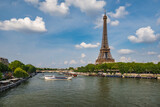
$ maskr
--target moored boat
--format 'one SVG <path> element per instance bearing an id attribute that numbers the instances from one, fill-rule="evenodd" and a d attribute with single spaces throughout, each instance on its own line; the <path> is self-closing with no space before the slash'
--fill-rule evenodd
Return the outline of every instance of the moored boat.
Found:
<path id="1" fill-rule="evenodd" d="M 73 78 L 71 77 L 57 77 L 53 75 L 46 75 L 44 78 L 47 80 L 71 80 Z"/>

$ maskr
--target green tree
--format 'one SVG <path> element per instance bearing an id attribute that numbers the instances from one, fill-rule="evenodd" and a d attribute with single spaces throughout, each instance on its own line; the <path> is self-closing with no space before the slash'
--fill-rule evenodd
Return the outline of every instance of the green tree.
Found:
<path id="1" fill-rule="evenodd" d="M 30 73 L 32 73 L 36 72 L 36 68 L 34 66 L 30 66 L 27 72 Z"/>
<path id="2" fill-rule="evenodd" d="M 36 68 L 32 65 L 31 64 L 27 64 L 26 66 L 25 64 L 25 68 L 28 73 L 31 73 L 36 72 Z"/>
<path id="3" fill-rule="evenodd" d="M 0 62 L 0 72 L 3 72 L 8 71 L 8 66 Z"/>
<path id="4" fill-rule="evenodd" d="M 14 77 L 20 78 L 24 78 L 29 76 L 27 72 L 21 68 L 19 67 L 15 69 L 14 74 L 13 72 Z"/>
<path id="5" fill-rule="evenodd" d="M 0 71 L 0 80 L 4 77 L 1 75 L 3 75 Z"/>
<path id="6" fill-rule="evenodd" d="M 128 73 L 128 72 L 130 68 L 127 63 L 123 63 L 122 62 L 118 63 L 119 72 L 123 75 L 124 73 Z"/>
<path id="7" fill-rule="evenodd" d="M 157 65 L 158 67 L 158 73 L 160 73 L 160 63 L 159 61 Z"/>
<path id="8" fill-rule="evenodd" d="M 145 69 L 145 64 L 141 63 L 132 63 L 132 68 L 134 72 L 140 74 L 138 73 L 142 73 L 145 72 L 146 68 Z"/>
<path id="9" fill-rule="evenodd" d="M 113 72 L 113 70 L 112 72 L 114 65 L 114 63 L 109 63 L 107 64 L 108 68 L 108 69 L 111 75 Z"/>
<path id="10" fill-rule="evenodd" d="M 9 64 L 9 68 L 13 71 L 17 68 L 19 67 L 23 69 L 24 70 L 26 70 L 25 65 L 21 62 L 17 60 L 14 61 Z"/>
<path id="11" fill-rule="evenodd" d="M 100 69 L 104 71 L 105 72 L 107 72 L 108 67 L 106 63 L 104 63 L 100 65 Z"/>
<path id="12" fill-rule="evenodd" d="M 69 70 L 74 70 L 74 68 L 73 67 L 69 67 Z"/>
<path id="13" fill-rule="evenodd" d="M 152 72 L 152 71 L 154 64 L 153 62 L 149 62 L 144 64 L 145 68 L 145 71 L 148 72 Z"/>
<path id="14" fill-rule="evenodd" d="M 153 64 L 151 68 L 152 70 L 153 75 L 154 74 L 158 74 L 159 73 L 159 69 L 158 64 Z"/>
<path id="15" fill-rule="evenodd" d="M 96 66 L 95 64 L 95 71 L 97 72 L 101 70 L 101 64 L 97 64 Z"/>
<path id="16" fill-rule="evenodd" d="M 3 72 L 4 70 L 4 64 L 0 62 L 0 72 Z"/>
<path id="17" fill-rule="evenodd" d="M 94 72 L 95 68 L 95 65 L 93 64 L 89 64 L 85 67 L 86 69 L 86 70 L 90 72 Z"/>

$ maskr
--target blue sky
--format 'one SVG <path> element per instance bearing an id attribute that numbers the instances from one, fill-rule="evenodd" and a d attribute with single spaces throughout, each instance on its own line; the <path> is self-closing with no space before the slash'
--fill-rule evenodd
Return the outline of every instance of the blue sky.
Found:
<path id="1" fill-rule="evenodd" d="M 38 67 L 66 68 L 71 66 L 76 67 L 85 65 L 89 63 L 94 63 L 99 53 L 102 36 L 102 25 L 103 21 L 102 18 L 105 9 L 108 17 L 108 37 L 112 55 L 114 59 L 118 62 L 130 62 L 134 61 L 139 62 L 152 62 L 156 63 L 160 61 L 160 4 L 160 0 L 91 0 L 1 0 L 0 3 L 0 57 L 8 58 L 9 62 L 16 60 L 19 60 L 26 64 L 30 63 Z"/>

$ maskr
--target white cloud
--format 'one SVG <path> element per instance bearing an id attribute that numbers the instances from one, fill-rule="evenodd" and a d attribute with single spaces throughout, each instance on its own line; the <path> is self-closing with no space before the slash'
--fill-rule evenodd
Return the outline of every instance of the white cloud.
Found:
<path id="1" fill-rule="evenodd" d="M 93 64 L 95 62 L 89 61 L 88 60 L 88 64 Z"/>
<path id="2" fill-rule="evenodd" d="M 86 56 L 83 52 L 81 55 L 82 58 L 86 57 Z"/>
<path id="3" fill-rule="evenodd" d="M 146 53 L 149 55 L 154 55 L 158 53 L 151 51 L 150 51 Z"/>
<path id="4" fill-rule="evenodd" d="M 95 28 L 94 26 L 95 30 L 97 28 L 101 28 L 103 25 L 103 18 L 104 14 L 102 14 L 100 18 L 99 16 L 94 23 L 95 24 Z M 110 19 L 111 18 L 107 17 L 107 23 L 110 23 Z"/>
<path id="5" fill-rule="evenodd" d="M 48 14 L 56 16 L 61 15 L 66 15 L 68 13 L 69 9 L 69 8 L 66 4 L 65 2 L 58 3 L 58 0 L 46 0 L 42 2 L 41 2 L 38 0 L 25 0 L 25 1 L 34 5 L 38 5 L 36 7 L 40 10 L 46 13 L 50 13 Z"/>
<path id="6" fill-rule="evenodd" d="M 76 45 L 74 46 L 77 48 L 95 48 L 101 45 L 99 44 L 101 43 L 94 44 L 96 45 L 92 44 L 87 44 L 84 42 L 80 43 L 82 44 Z"/>
<path id="7" fill-rule="evenodd" d="M 118 53 L 123 54 L 129 54 L 134 53 L 134 51 L 129 49 L 120 49 L 118 52 Z"/>
<path id="8" fill-rule="evenodd" d="M 30 4 L 37 5 L 39 2 L 39 0 L 25 0 L 25 2 L 32 3 Z"/>
<path id="9" fill-rule="evenodd" d="M 86 62 L 85 61 L 81 59 L 80 62 L 81 64 L 85 64 Z"/>
<path id="10" fill-rule="evenodd" d="M 104 14 L 102 14 L 102 16 L 97 18 L 94 23 L 95 25 L 94 29 L 95 27 L 95 29 L 100 28 L 103 26 L 103 18 Z M 111 26 L 115 26 L 119 25 L 119 21 L 118 20 L 112 21 L 111 20 L 108 16 L 107 19 L 107 23 L 111 25 Z"/>
<path id="11" fill-rule="evenodd" d="M 64 61 L 65 66 L 67 63 L 68 65 L 68 61 Z"/>
<path id="12" fill-rule="evenodd" d="M 110 46 L 108 47 L 112 50 L 116 49 L 112 46 Z"/>
<path id="13" fill-rule="evenodd" d="M 76 64 L 78 63 L 74 60 L 72 60 L 68 63 L 71 64 Z"/>
<path id="14" fill-rule="evenodd" d="M 43 32 L 47 31 L 45 27 L 45 23 L 42 18 L 37 16 L 35 19 L 35 20 L 32 21 L 29 17 L 25 17 L 24 19 L 20 18 L 20 19 L 13 18 L 10 20 L 6 20 L 2 22 L 0 20 L 0 30 L 4 30 L 8 31 L 10 30 L 22 32 L 28 32 L 26 33 L 37 32 Z"/>
<path id="15" fill-rule="evenodd" d="M 76 6 L 74 7 L 80 8 L 81 12 L 87 13 L 88 14 L 92 14 L 96 12 L 102 11 L 104 6 L 105 6 L 106 2 L 102 0 L 66 0 L 66 4 L 70 6 L 71 5 Z"/>
<path id="16" fill-rule="evenodd" d="M 156 56 L 160 59 L 160 55 Z"/>
<path id="17" fill-rule="evenodd" d="M 110 15 L 112 17 L 116 18 L 120 18 L 126 16 L 124 15 L 128 15 L 128 11 L 125 10 L 125 6 L 120 6 L 117 10 L 116 8 L 116 13 L 110 12 L 107 14 Z"/>
<path id="18" fill-rule="evenodd" d="M 126 3 L 125 6 L 128 7 L 132 5 L 130 3 Z"/>
<path id="19" fill-rule="evenodd" d="M 160 36 L 160 34 L 154 34 L 154 32 L 151 28 L 150 26 L 146 26 L 148 27 L 143 27 L 138 29 L 136 32 L 137 37 L 132 35 L 128 36 L 128 38 L 131 42 L 138 43 L 148 43 L 156 41 Z"/>
<path id="20" fill-rule="evenodd" d="M 110 24 L 112 25 L 110 26 L 115 26 L 119 25 L 119 21 L 117 20 L 113 21 L 112 20 Z"/>
<path id="21" fill-rule="evenodd" d="M 160 16 L 157 20 L 157 24 L 160 25 Z"/>
<path id="22" fill-rule="evenodd" d="M 45 0 L 44 2 L 40 2 L 39 5 L 39 9 L 44 12 L 47 13 L 51 14 L 52 15 L 66 15 L 68 13 L 69 9 L 69 7 L 63 2 L 58 5 L 58 0 Z"/>
<path id="23" fill-rule="evenodd" d="M 101 28 L 103 25 L 103 21 L 102 17 L 98 17 L 94 23 L 95 25 L 96 26 L 93 28 L 97 29 L 95 28 Z M 107 22 L 108 22 L 108 21 L 107 20 Z"/>
<path id="24" fill-rule="evenodd" d="M 25 1 L 34 5 L 42 11 L 46 13 L 48 13 L 52 15 L 67 15 L 65 14 L 69 13 L 69 7 L 72 6 L 79 8 L 80 8 L 81 12 L 87 13 L 88 14 L 92 14 L 96 12 L 102 11 L 104 6 L 105 6 L 106 2 L 102 0 L 66 0 L 63 2 L 59 3 L 58 0 L 45 0 L 42 2 L 41 2 L 38 0 L 25 0 Z"/>
<path id="25" fill-rule="evenodd" d="M 129 58 L 127 58 L 123 56 L 121 57 L 120 58 L 120 62 L 130 62 L 131 60 L 130 56 Z"/>
<path id="26" fill-rule="evenodd" d="M 151 61 L 155 64 L 156 64 L 160 61 L 155 60 Z"/>
<path id="27" fill-rule="evenodd" d="M 116 3 L 120 3 L 120 0 L 116 0 Z"/>

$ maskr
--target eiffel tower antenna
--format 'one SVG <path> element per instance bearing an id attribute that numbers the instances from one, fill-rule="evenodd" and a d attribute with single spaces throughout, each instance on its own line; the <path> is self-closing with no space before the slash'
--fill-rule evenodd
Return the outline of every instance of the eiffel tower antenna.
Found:
<path id="1" fill-rule="evenodd" d="M 106 10 L 104 10 L 104 15 L 106 15 Z"/>

